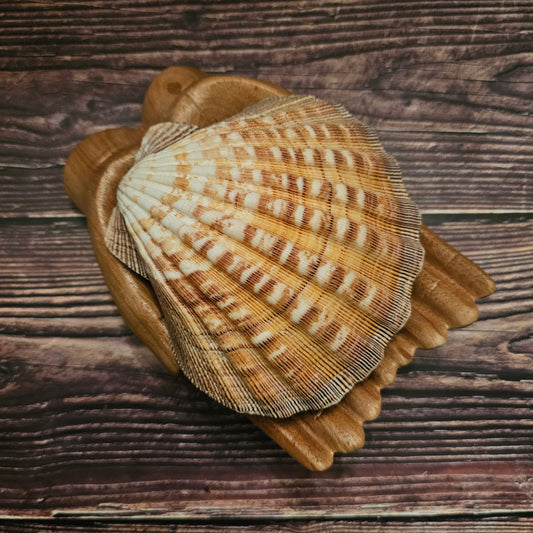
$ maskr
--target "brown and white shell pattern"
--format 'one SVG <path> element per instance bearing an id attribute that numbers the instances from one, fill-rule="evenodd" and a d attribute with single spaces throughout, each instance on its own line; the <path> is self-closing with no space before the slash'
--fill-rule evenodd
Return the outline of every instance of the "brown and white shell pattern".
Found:
<path id="1" fill-rule="evenodd" d="M 163 123 L 153 127 L 145 137 L 135 164 L 121 181 L 117 194 L 117 206 L 106 238 L 111 251 L 133 269 L 149 278 L 162 308 L 178 363 L 191 382 L 221 403 L 240 412 L 284 418 L 301 411 L 322 409 L 338 403 L 354 384 L 366 378 L 383 357 L 385 347 L 409 317 L 412 285 L 423 263 L 423 249 L 419 240 L 420 214 L 405 191 L 397 163 L 385 153 L 375 135 L 342 107 L 307 96 L 269 98 L 222 122 L 201 129 L 183 124 Z"/>

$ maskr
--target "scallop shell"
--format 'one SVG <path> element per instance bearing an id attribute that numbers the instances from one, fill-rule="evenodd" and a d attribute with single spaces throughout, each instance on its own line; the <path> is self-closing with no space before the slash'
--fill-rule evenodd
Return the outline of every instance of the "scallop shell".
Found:
<path id="1" fill-rule="evenodd" d="M 117 205 L 105 238 L 109 249 L 128 266 L 150 280 L 163 311 L 179 367 L 196 386 L 221 403 L 239 412 L 275 417 L 287 417 L 305 410 L 318 410 L 338 403 L 357 383 L 365 379 L 383 358 L 385 347 L 409 318 L 412 285 L 423 263 L 423 249 L 420 243 L 420 214 L 405 191 L 396 162 L 386 154 L 373 132 L 341 107 L 307 96 L 289 96 L 265 99 L 229 119 L 201 129 L 189 125 L 164 123 L 149 129 L 134 164 L 122 180 L 117 191 Z"/>

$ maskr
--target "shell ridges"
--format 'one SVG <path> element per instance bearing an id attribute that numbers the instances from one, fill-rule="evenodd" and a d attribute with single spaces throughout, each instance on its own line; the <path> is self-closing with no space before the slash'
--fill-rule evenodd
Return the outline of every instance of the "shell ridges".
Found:
<path id="1" fill-rule="evenodd" d="M 341 107 L 309 97 L 291 96 L 265 100 L 224 121 L 202 129 L 180 125 L 162 125 L 144 142 L 136 163 L 120 182 L 116 202 L 129 238 L 118 223 L 109 228 L 108 246 L 122 261 L 141 261 L 162 306 L 179 365 L 194 384 L 225 405 L 241 412 L 285 418 L 300 411 L 322 409 L 339 402 L 354 384 L 366 378 L 383 357 L 385 346 L 409 318 L 412 284 L 421 267 L 424 253 L 419 241 L 420 215 L 404 189 L 396 162 L 386 154 L 373 133 Z M 135 254 L 120 253 L 120 247 L 134 246 Z"/>

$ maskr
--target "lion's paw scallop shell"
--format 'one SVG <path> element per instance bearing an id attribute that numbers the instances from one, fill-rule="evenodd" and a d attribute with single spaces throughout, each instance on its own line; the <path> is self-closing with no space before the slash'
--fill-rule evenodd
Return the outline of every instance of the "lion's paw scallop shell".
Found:
<path id="1" fill-rule="evenodd" d="M 108 229 L 107 242 L 112 252 L 132 268 L 150 279 L 164 314 L 179 366 L 193 383 L 221 403 L 240 412 L 284 418 L 301 411 L 321 409 L 338 403 L 354 384 L 368 376 L 383 357 L 384 348 L 409 318 L 412 284 L 422 265 L 424 251 L 419 241 L 420 215 L 404 189 L 396 162 L 386 154 L 373 133 L 341 107 L 311 97 L 289 96 L 267 99 L 222 122 L 200 129 L 188 125 L 160 124 L 147 133 L 137 161 L 121 181 L 117 194 L 118 209 Z"/>

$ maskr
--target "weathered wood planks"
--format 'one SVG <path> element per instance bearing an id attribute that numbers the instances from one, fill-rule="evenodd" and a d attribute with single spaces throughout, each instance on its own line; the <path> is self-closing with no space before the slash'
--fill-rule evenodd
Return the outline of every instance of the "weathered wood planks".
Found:
<path id="1" fill-rule="evenodd" d="M 69 219 L 7 220 L 0 226 L 0 248 L 10 251 L 0 273 L 0 312 L 3 317 L 0 328 L 5 333 L 41 334 L 64 331 L 66 335 L 123 335 L 126 331 L 105 286 L 93 255 L 84 218 Z M 482 305 L 482 319 L 472 327 L 483 328 L 483 315 L 487 314 L 506 323 L 508 317 L 513 316 L 512 330 L 520 323 L 527 324 L 531 314 L 532 297 L 530 287 L 533 277 L 533 247 L 529 238 L 533 232 L 533 222 L 523 218 L 513 218 L 507 221 L 473 220 L 451 221 L 433 225 L 434 229 L 447 241 L 482 266 L 495 280 L 499 291 Z"/>
<path id="2" fill-rule="evenodd" d="M 441 93 L 421 93 L 421 88 L 413 85 L 402 91 L 364 91 L 351 87 L 341 90 L 322 89 L 320 82 L 305 88 L 285 84 L 287 88 L 299 92 L 310 92 L 320 97 L 341 102 L 351 111 L 375 126 L 386 149 L 398 159 L 408 190 L 424 212 L 507 212 L 533 209 L 533 187 L 530 178 L 533 167 L 533 150 L 527 141 L 533 134 L 532 120 L 526 120 L 526 128 L 509 128 L 508 124 L 515 124 L 526 116 L 531 107 L 530 100 L 522 96 L 517 103 L 512 91 L 515 84 L 512 80 L 504 83 L 497 91 L 499 116 L 490 107 L 464 101 L 465 96 L 459 93 L 454 100 L 448 90 L 479 90 L 472 88 L 456 89 L 441 86 Z M 153 70 L 129 73 L 120 81 L 116 73 L 100 69 L 72 73 L 59 70 L 29 73 L 23 76 L 15 72 L 6 81 L 7 105 L 14 106 L 0 135 L 3 170 L 0 181 L 3 193 L 0 202 L 2 216 L 73 216 L 71 204 L 63 193 L 62 184 L 53 178 L 60 172 L 70 150 L 89 134 L 120 125 L 133 126 L 137 124 L 144 92 L 157 71 Z M 41 100 L 42 85 L 53 94 L 53 86 L 62 86 L 60 94 L 45 95 L 45 101 L 39 110 L 30 107 L 22 113 L 16 109 L 22 102 L 10 94 L 23 93 L 26 100 L 33 102 Z M 421 101 L 412 105 L 417 109 L 428 107 L 423 116 L 405 116 L 405 99 Z M 470 116 L 468 124 L 449 124 L 453 118 L 465 121 L 465 107 L 471 106 L 478 113 Z M 385 114 L 376 118 L 375 110 Z M 502 74 L 508 65 L 501 64 Z M 427 76 L 435 75 L 431 69 Z"/>
<path id="3" fill-rule="evenodd" d="M 533 166 L 531 104 L 531 29 L 533 25 L 530 2 L 516 2 L 471 2 L 464 6 L 451 2 L 360 3 L 332 2 L 326 5 L 255 2 L 253 10 L 240 10 L 238 2 L 183 4 L 179 7 L 157 2 L 131 7 L 128 2 L 114 3 L 114 8 L 90 2 L 60 9 L 23 2 L 4 7 L 3 25 L 4 40 L 0 50 L 0 67 L 12 74 L 3 77 L 5 106 L 9 107 L 3 138 L 6 164 L 0 182 L 3 192 L 2 213 L 20 216 L 70 211 L 70 205 L 52 177 L 61 168 L 68 150 L 90 133 L 113 126 L 135 124 L 146 87 L 159 70 L 171 64 L 188 64 L 208 70 L 263 78 L 293 90 L 340 102 L 379 130 L 386 149 L 397 157 L 412 195 L 423 210 L 432 212 L 532 210 L 533 192 L 530 177 Z M 21 190 L 21 178 L 32 175 L 31 185 Z M 26 202 L 17 201 L 24 193 Z"/>
<path id="4" fill-rule="evenodd" d="M 211 532 L 225 531 L 229 533 L 267 532 L 302 533 L 319 533 L 324 530 L 336 533 L 362 533 L 370 531 L 377 533 L 426 533 L 430 532 L 453 533 L 490 531 L 494 533 L 510 532 L 515 533 L 529 533 L 533 524 L 531 518 L 512 515 L 466 521 L 453 519 L 434 521 L 414 519 L 404 521 L 376 521 L 364 520 L 357 522 L 343 520 L 331 521 L 314 520 L 306 522 L 293 520 L 281 522 L 269 521 L 259 524 L 242 523 L 229 525 L 224 521 L 215 521 L 207 522 L 197 521 L 179 525 L 179 531 L 184 533 Z M 30 533 L 37 532 L 42 533 L 50 531 L 75 533 L 79 532 L 88 533 L 173 533 L 177 530 L 175 524 L 157 522 L 153 524 L 142 523 L 137 525 L 126 518 L 123 522 L 104 522 L 100 520 L 90 521 L 61 520 L 60 524 L 41 521 L 29 522 L 12 521 L 4 523 L 4 531 Z M 117 513 L 128 511 L 124 509 L 116 509 Z"/>
<path id="5" fill-rule="evenodd" d="M 208 530 L 233 523 L 232 530 L 343 531 L 530 531 L 532 512 L 533 433 L 531 416 L 533 333 L 533 119 L 531 114 L 533 5 L 531 0 L 455 2 L 254 2 L 253 9 L 238 2 L 167 3 L 160 0 L 119 2 L 3 3 L 0 24 L 0 514 L 23 517 L 64 517 L 75 522 L 3 522 L 3 530 L 134 531 Z M 62 167 L 70 150 L 87 135 L 114 126 L 135 126 L 140 119 L 141 101 L 150 81 L 163 67 L 184 63 L 210 71 L 262 78 L 292 90 L 338 101 L 376 127 L 386 149 L 398 159 L 411 195 L 424 211 L 425 222 L 452 245 L 482 266 L 497 281 L 497 293 L 480 303 L 481 319 L 466 330 L 451 332 L 445 347 L 418 354 L 383 394 L 383 412 L 376 421 L 366 424 L 367 445 L 359 453 L 338 457 L 332 470 L 318 474 L 307 473 L 248 421 L 213 404 L 179 378 L 170 377 L 149 351 L 130 335 L 107 292 L 90 248 L 85 221 L 62 191 Z M 131 517 L 173 521 L 131 523 Z M 121 516 L 129 523 L 108 522 Z"/>
<path id="6" fill-rule="evenodd" d="M 440 225 L 441 233 L 454 235 L 456 246 L 470 248 L 470 256 L 491 266 L 486 267 L 502 287 L 499 295 L 481 303 L 481 319 L 469 328 L 451 333 L 445 347 L 417 354 L 412 364 L 401 370 L 396 383 L 384 390 L 383 411 L 377 421 L 366 424 L 368 445 L 357 454 L 339 457 L 329 475 L 310 476 L 246 420 L 217 406 L 180 378 L 170 377 L 145 347 L 127 333 L 103 289 L 82 230 L 74 241 L 78 259 L 65 278 L 55 276 L 66 270 L 60 263 L 44 262 L 37 246 L 61 246 L 65 257 L 75 257 L 70 245 L 47 228 L 34 243 L 29 236 L 17 238 L 21 257 L 32 256 L 27 247 L 35 251 L 33 269 L 26 269 L 25 288 L 37 280 L 49 291 L 43 307 L 42 296 L 26 296 L 22 304 L 3 307 L 5 334 L 2 339 L 2 439 L 0 448 L 4 491 L 4 511 L 43 513 L 73 507 L 94 507 L 103 500 L 99 489 L 113 479 L 113 491 L 105 490 L 109 500 L 142 509 L 157 500 L 168 513 L 231 516 L 235 508 L 217 500 L 213 488 L 204 499 L 205 487 L 215 486 L 232 501 L 260 493 L 261 503 L 240 512 L 248 516 L 286 516 L 295 504 L 303 516 L 315 516 L 314 507 L 357 516 L 371 504 L 371 513 L 428 512 L 439 505 L 458 513 L 466 512 L 474 497 L 477 512 L 489 512 L 492 507 L 528 509 L 528 471 L 531 467 L 531 422 L 529 400 L 532 390 L 528 360 L 531 311 L 510 313 L 512 299 L 526 311 L 532 297 L 506 281 L 515 251 L 531 227 L 528 222 L 483 225 L 452 222 Z M 88 278 L 86 301 L 73 294 L 71 280 Z M 337 503 L 321 496 L 325 488 L 347 492 Z M 11 270 L 2 275 L 16 280 L 21 267 L 16 257 Z M 288 485 L 276 485 L 279 476 L 292 480 Z M 298 499 L 285 502 L 298 485 Z M 243 471 L 247 481 L 229 481 Z M 531 279 L 531 265 L 521 276 Z M 32 230 L 33 226 L 19 225 L 19 231 Z M 183 500 L 199 502 L 198 510 Z M 436 497 L 444 490 L 447 503 Z M 473 238 L 477 234 L 486 237 L 482 243 Z M 388 501 L 379 501 L 384 489 Z M 514 228 L 507 239 L 506 226 Z M 80 227 L 78 219 L 67 224 Z"/>

